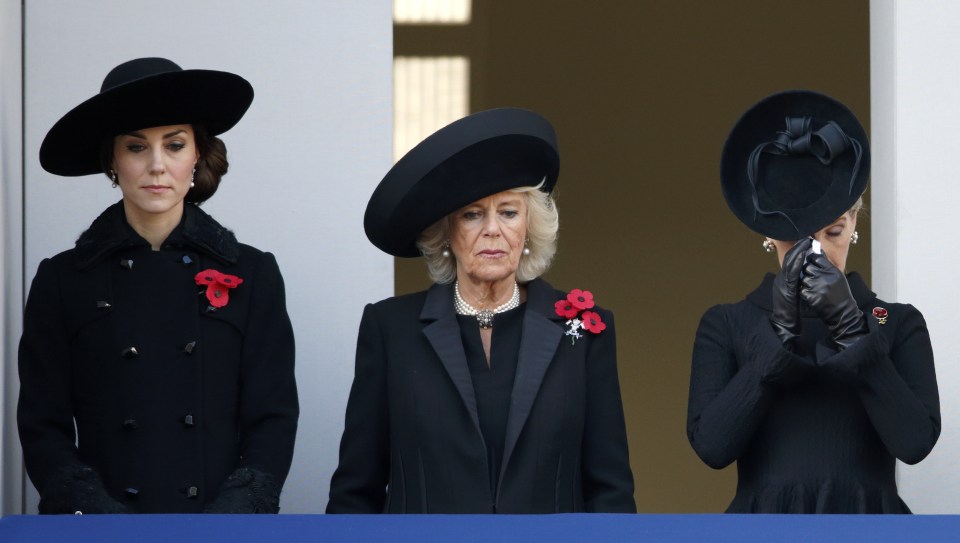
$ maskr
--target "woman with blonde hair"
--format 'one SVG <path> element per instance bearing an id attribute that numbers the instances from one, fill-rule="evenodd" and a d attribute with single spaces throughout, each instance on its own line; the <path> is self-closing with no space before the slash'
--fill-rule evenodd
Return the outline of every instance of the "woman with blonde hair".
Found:
<path id="1" fill-rule="evenodd" d="M 705 463 L 718 469 L 737 462 L 738 486 L 727 513 L 906 513 L 910 511 L 897 494 L 895 460 L 916 464 L 930 452 L 940 433 L 939 399 L 930 340 L 922 315 L 913 306 L 879 300 L 857 272 L 845 273 L 848 252 L 859 239 L 856 224 L 871 165 L 866 133 L 852 112 L 835 99 L 810 91 L 789 91 L 770 96 L 750 108 L 733 127 L 722 152 L 721 178 L 727 203 L 739 220 L 766 238 L 763 245 L 768 252 L 776 252 L 781 265 L 778 274 L 768 273 L 744 301 L 712 307 L 702 317 L 694 345 L 687 428 L 690 444 Z"/>
<path id="2" fill-rule="evenodd" d="M 613 316 L 595 305 L 589 291 L 560 292 L 540 278 L 555 254 L 558 216 L 551 194 L 557 180 L 559 160 L 554 129 L 545 119 L 530 111 L 508 108 L 481 112 L 452 123 L 420 143 L 394 166 L 377 187 L 366 209 L 365 230 L 372 243 L 390 255 L 405 257 L 425 256 L 434 285 L 427 291 L 391 298 L 366 307 L 359 330 L 355 377 L 348 404 L 339 465 L 332 479 L 327 513 L 491 513 L 634 512 L 633 486 L 617 372 Z"/>

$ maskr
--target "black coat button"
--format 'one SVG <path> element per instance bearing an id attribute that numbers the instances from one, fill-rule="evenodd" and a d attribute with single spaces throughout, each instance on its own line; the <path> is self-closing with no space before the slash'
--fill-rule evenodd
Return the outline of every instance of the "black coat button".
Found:
<path id="1" fill-rule="evenodd" d="M 181 260 L 183 264 L 183 265 L 187 266 L 192 264 L 193 262 L 192 258 L 188 255 L 183 255 L 182 259 Z"/>
<path id="2" fill-rule="evenodd" d="M 193 414 L 188 414 L 184 417 L 183 422 L 186 427 L 191 428 L 195 426 Z"/>
<path id="3" fill-rule="evenodd" d="M 120 354 L 125 358 L 130 359 L 137 357 L 139 354 L 138 350 L 134 347 L 129 347 Z"/>
<path id="4" fill-rule="evenodd" d="M 196 341 L 191 341 L 184 346 L 182 350 L 183 354 L 191 355 L 196 347 L 197 343 Z"/>
<path id="5" fill-rule="evenodd" d="M 112 307 L 112 306 L 109 302 L 100 300 L 102 301 L 96 301 L 96 305 L 98 309 L 108 309 Z"/>
<path id="6" fill-rule="evenodd" d="M 197 498 L 198 494 L 198 487 L 194 486 L 190 486 L 187 490 L 187 496 L 189 499 L 193 499 Z"/>
<path id="7" fill-rule="evenodd" d="M 132 419 L 128 419 L 124 420 L 122 424 L 124 429 L 129 430 L 135 430 L 138 428 L 138 424 L 136 420 L 131 418 Z"/>
<path id="8" fill-rule="evenodd" d="M 124 490 L 125 494 L 130 498 L 135 498 L 137 497 L 139 493 L 138 489 L 130 487 Z"/>
<path id="9" fill-rule="evenodd" d="M 133 260 L 129 259 L 121 259 L 120 262 L 120 266 L 125 269 L 132 270 L 133 266 Z"/>

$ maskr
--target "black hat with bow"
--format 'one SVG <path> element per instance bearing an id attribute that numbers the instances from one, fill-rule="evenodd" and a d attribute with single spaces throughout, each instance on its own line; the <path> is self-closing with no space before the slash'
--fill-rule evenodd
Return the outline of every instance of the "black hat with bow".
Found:
<path id="1" fill-rule="evenodd" d="M 845 105 L 827 95 L 807 90 L 791 90 L 768 96 L 747 110 L 735 124 L 724 145 L 721 161 L 721 180 L 723 193 L 729 207 L 741 222 L 758 233 L 777 240 L 797 240 L 808 236 L 825 227 L 853 207 L 866 188 L 870 170 L 870 153 L 867 135 L 857 118 Z"/>

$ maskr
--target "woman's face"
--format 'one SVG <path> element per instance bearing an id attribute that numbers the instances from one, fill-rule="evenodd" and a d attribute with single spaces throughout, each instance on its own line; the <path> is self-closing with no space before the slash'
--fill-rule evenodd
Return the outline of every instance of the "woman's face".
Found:
<path id="1" fill-rule="evenodd" d="M 482 199 L 462 208 L 450 216 L 451 228 L 450 248 L 456 258 L 458 279 L 468 278 L 475 282 L 494 282 L 506 279 L 513 281 L 526 240 L 527 208 L 524 196 L 520 193 L 506 191 Z"/>
<path id="2" fill-rule="evenodd" d="M 192 125 L 172 125 L 142 129 L 114 137 L 114 153 L 113 168 L 117 176 L 117 181 L 122 191 L 125 209 L 129 219 L 146 218 L 150 215 L 181 214 L 184 198 L 189 190 L 194 168 L 199 157 Z"/>
<path id="3" fill-rule="evenodd" d="M 856 212 L 848 211 L 831 224 L 818 232 L 814 233 L 812 237 L 821 243 L 822 250 L 832 264 L 842 271 L 845 271 L 845 266 L 851 243 L 851 237 L 856 228 Z M 781 267 L 785 253 L 797 242 L 793 241 L 786 241 L 772 240 L 776 247 Z"/>

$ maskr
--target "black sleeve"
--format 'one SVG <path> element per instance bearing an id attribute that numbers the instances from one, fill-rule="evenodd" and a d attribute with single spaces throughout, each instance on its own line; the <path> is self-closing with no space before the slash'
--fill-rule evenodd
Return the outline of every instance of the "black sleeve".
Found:
<path id="1" fill-rule="evenodd" d="M 389 471 L 389 415 L 387 407 L 386 366 L 386 356 L 375 306 L 367 305 L 363 313 L 358 336 L 355 366 L 355 375 L 347 405 L 344 431 L 340 446 L 339 464 L 331 480 L 329 501 L 326 509 L 326 513 L 382 513 L 385 505 Z"/>
<path id="2" fill-rule="evenodd" d="M 254 286 L 241 359 L 240 431 L 239 440 L 242 460 L 237 468 L 249 468 L 252 472 L 235 473 L 233 477 L 254 480 L 243 473 L 264 473 L 279 489 L 283 484 L 291 464 L 295 441 L 299 411 L 298 396 L 294 372 L 295 352 L 293 331 L 286 309 L 283 280 L 273 254 L 264 253 L 256 274 L 257 282 Z"/>
<path id="3" fill-rule="evenodd" d="M 926 457 L 937 441 L 941 430 L 939 399 L 931 342 L 922 314 L 911 305 L 896 304 L 889 310 L 896 313 L 896 335 L 890 340 L 880 327 L 894 324 L 879 325 L 875 319 L 868 318 L 869 333 L 862 337 L 846 350 L 836 352 L 818 345 L 818 361 L 825 369 L 838 372 L 856 385 L 862 403 L 874 427 L 890 454 L 908 464 L 914 464 Z"/>
<path id="4" fill-rule="evenodd" d="M 804 373 L 810 370 L 810 363 L 784 349 L 775 332 L 765 316 L 761 315 L 740 329 L 735 330 L 725 306 L 715 306 L 705 313 L 699 324 L 693 350 L 688 407 L 687 434 L 693 449 L 707 465 L 719 469 L 735 461 L 744 450 L 755 432 L 778 388 L 791 385 Z"/>
<path id="5" fill-rule="evenodd" d="M 53 514 L 81 512 L 86 513 L 126 513 L 125 507 L 109 495 L 94 469 L 80 461 L 76 447 L 71 386 L 72 368 L 69 352 L 69 339 L 63 319 L 64 311 L 55 263 L 48 259 L 41 262 L 31 287 L 24 314 L 24 328 L 19 347 L 19 367 L 20 389 L 17 413 L 18 428 L 28 475 L 41 495 L 40 512 Z"/>
<path id="6" fill-rule="evenodd" d="M 587 392 L 582 463 L 584 498 L 584 507 L 587 512 L 635 513 L 634 482 L 629 462 L 628 446 L 617 366 L 616 339 L 613 314 L 599 309 L 602 313 L 601 318 L 607 326 L 599 335 L 590 338 L 591 343 L 586 364 Z"/>

